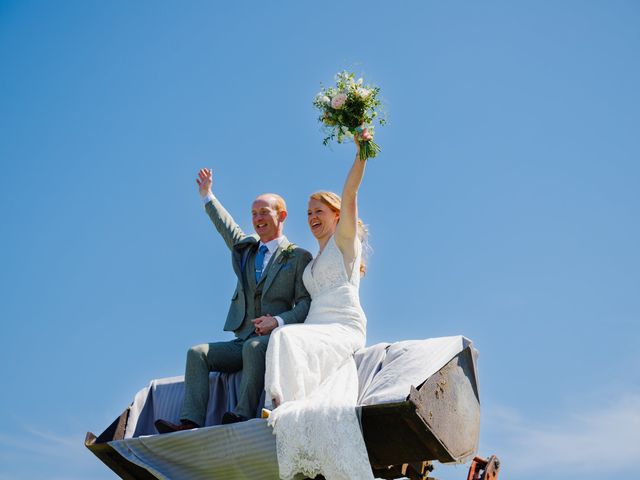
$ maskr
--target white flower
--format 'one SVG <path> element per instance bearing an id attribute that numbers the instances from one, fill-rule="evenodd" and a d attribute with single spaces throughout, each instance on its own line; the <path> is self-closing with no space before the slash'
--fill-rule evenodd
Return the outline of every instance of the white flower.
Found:
<path id="1" fill-rule="evenodd" d="M 341 126 L 342 133 L 348 138 L 352 139 L 353 138 L 353 134 L 349 131 L 348 127 L 344 126 Z"/>
<path id="2" fill-rule="evenodd" d="M 365 98 L 369 96 L 371 92 L 369 89 L 363 88 L 362 89 L 361 87 L 357 89 L 357 93 L 360 97 Z"/>
<path id="3" fill-rule="evenodd" d="M 359 85 L 362 85 L 363 81 L 363 78 L 359 78 L 357 81 L 358 86 Z"/>
<path id="4" fill-rule="evenodd" d="M 347 98 L 347 97 L 344 93 L 340 93 L 331 99 L 331 107 L 335 109 L 339 109 L 342 108 Z"/>
<path id="5" fill-rule="evenodd" d="M 321 105 L 328 105 L 330 104 L 330 100 L 328 96 L 327 96 L 322 92 L 321 92 L 316 95 L 315 102 Z"/>

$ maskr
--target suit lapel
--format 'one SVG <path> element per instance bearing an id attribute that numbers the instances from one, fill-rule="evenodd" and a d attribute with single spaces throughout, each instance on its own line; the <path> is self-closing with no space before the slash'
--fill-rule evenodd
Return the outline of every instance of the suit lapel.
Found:
<path id="1" fill-rule="evenodd" d="M 263 275 L 259 283 L 264 281 L 263 292 L 263 296 L 273 282 L 277 274 L 282 267 L 284 262 L 280 262 L 280 256 L 283 250 L 285 250 L 290 244 L 290 243 L 285 236 L 283 240 L 277 249 L 272 256 L 266 270 L 266 275 Z"/>

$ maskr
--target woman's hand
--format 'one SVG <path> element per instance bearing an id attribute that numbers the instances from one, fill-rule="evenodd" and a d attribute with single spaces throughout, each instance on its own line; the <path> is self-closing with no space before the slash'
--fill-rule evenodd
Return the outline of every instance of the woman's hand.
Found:
<path id="1" fill-rule="evenodd" d="M 358 158 L 360 154 L 360 141 L 365 142 L 369 141 L 373 139 L 373 135 L 369 132 L 367 128 L 364 128 L 360 133 L 356 132 L 354 135 L 354 142 L 356 145 L 356 151 Z"/>
<path id="2" fill-rule="evenodd" d="M 369 132 L 367 128 L 364 128 L 360 134 L 359 135 L 360 139 L 365 142 L 373 139 L 373 135 Z"/>

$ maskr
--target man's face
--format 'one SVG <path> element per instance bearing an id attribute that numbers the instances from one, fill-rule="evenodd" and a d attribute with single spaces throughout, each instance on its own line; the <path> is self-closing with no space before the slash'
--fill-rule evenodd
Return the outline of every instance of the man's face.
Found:
<path id="1" fill-rule="evenodd" d="M 277 212 L 274 198 L 270 196 L 259 196 L 253 202 L 251 211 L 252 215 L 252 221 L 255 232 L 259 235 L 261 241 L 265 243 L 278 237 L 282 234 L 283 223 L 286 216 L 286 211 Z"/>

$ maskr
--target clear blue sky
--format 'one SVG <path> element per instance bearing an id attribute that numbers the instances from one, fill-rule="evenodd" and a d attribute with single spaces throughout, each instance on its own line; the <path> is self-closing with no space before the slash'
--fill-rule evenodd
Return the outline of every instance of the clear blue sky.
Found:
<path id="1" fill-rule="evenodd" d="M 1 371 L 0 479 L 109 479 L 115 476 L 83 447 L 85 431 L 101 432 L 150 379 L 182 374 L 186 349 L 192 344 L 230 338 L 221 331 L 234 283 L 227 250 L 203 212 L 194 181 L 198 167 L 214 169 L 214 190 L 243 228 L 250 231 L 249 205 L 255 195 L 269 189 L 281 193 L 289 204 L 288 238 L 312 251 L 317 249 L 305 223 L 307 194 L 320 188 L 339 191 L 353 154 L 351 144 L 325 149 L 311 102 L 320 85 L 344 67 L 381 86 L 390 124 L 377 130 L 383 153 L 370 163 L 360 196 L 361 216 L 370 225 L 373 254 L 360 295 L 369 320 L 368 343 L 464 334 L 478 347 L 483 415 L 480 454 L 501 456 L 505 479 L 535 479 L 544 465 L 544 478 L 573 480 L 604 465 L 606 478 L 632 478 L 640 460 L 640 221 L 640 3 L 633 1 L 346 2 L 322 5 L 305 2 L 34 1 L 0 0 L 0 256 Z M 466 468 L 438 466 L 435 475 L 444 480 L 466 479 Z"/>

